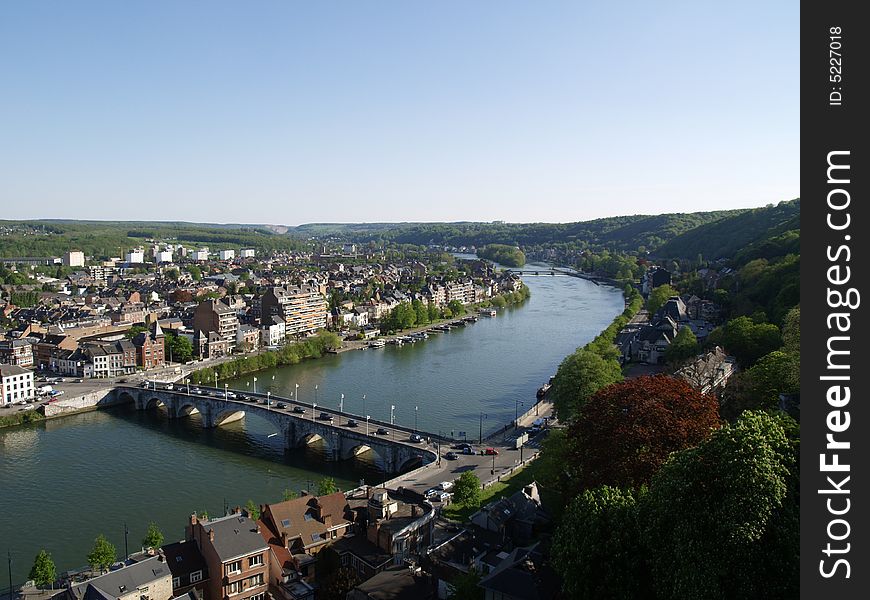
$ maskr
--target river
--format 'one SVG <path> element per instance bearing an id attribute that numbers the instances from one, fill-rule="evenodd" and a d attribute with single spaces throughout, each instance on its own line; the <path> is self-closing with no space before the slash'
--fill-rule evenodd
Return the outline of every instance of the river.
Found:
<path id="1" fill-rule="evenodd" d="M 279 501 L 285 488 L 296 490 L 312 487 L 324 475 L 332 476 L 343 490 L 355 486 L 363 479 L 373 483 L 384 475 L 367 455 L 341 463 L 326 463 L 317 445 L 284 455 L 272 424 L 254 417 L 213 430 L 201 430 L 197 418 L 170 421 L 157 412 L 138 413 L 129 407 L 66 417 L 34 425 L 0 431 L 0 551 L 12 550 L 14 582 L 24 582 L 37 551 L 43 547 L 52 553 L 59 571 L 82 566 L 96 536 L 103 532 L 123 555 L 125 522 L 129 525 L 129 550 L 138 549 L 149 520 L 159 524 L 168 541 L 181 539 L 186 519 L 193 510 L 221 514 L 224 506 L 243 505 L 249 498 L 259 503 Z M 337 408 L 343 392 L 345 411 L 389 421 L 391 405 L 396 423 L 429 431 L 477 438 L 483 413 L 483 433 L 497 429 L 533 404 L 536 390 L 553 374 L 563 357 L 601 332 L 624 307 L 620 291 L 573 277 L 526 276 L 532 297 L 522 305 L 503 309 L 497 316 L 409 345 L 344 353 L 256 374 L 258 390 L 288 396 L 297 389 L 301 400 Z M 251 375 L 228 383 L 236 389 L 252 389 Z"/>

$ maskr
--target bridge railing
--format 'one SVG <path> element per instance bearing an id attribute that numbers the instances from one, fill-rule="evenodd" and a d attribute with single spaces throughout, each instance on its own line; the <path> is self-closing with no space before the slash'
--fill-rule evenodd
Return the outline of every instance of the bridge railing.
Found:
<path id="1" fill-rule="evenodd" d="M 250 397 L 269 401 L 270 405 L 280 402 L 290 405 L 297 405 L 313 410 L 315 404 L 272 394 L 233 390 L 228 390 L 236 394 L 236 398 L 224 398 L 225 389 L 199 385 L 191 387 L 190 397 L 235 403 L 241 406 L 250 406 L 250 403 L 246 402 L 238 397 L 239 394 Z M 447 436 L 408 427 L 398 424 L 373 418 L 368 419 L 369 426 L 389 428 L 409 435 L 416 434 L 427 440 L 438 443 L 455 443 L 461 440 Z M 366 422 L 365 416 L 338 410 L 318 403 L 317 408 L 324 412 L 348 419 L 355 419 L 362 427 Z M 176 385 L 170 391 L 159 385 L 154 391 L 188 395 L 186 383 L 181 385 Z M 141 386 L 121 385 L 120 387 L 142 391 L 147 391 L 153 388 L 145 388 Z M 194 387 L 210 394 L 207 396 L 193 393 Z M 217 397 L 211 394 L 218 393 Z M 293 412 L 285 414 L 293 415 Z M 297 415 L 300 419 L 302 415 Z"/>

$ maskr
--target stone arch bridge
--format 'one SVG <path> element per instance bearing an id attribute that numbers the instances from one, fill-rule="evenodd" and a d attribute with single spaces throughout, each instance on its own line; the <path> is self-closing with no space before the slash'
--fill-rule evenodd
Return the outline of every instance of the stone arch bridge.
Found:
<path id="1" fill-rule="evenodd" d="M 329 460 L 344 460 L 368 451 L 374 451 L 381 457 L 388 472 L 399 473 L 411 467 L 437 460 L 438 455 L 425 441 L 412 443 L 408 430 L 371 420 L 366 428 L 366 419 L 321 407 L 315 407 L 272 396 L 268 407 L 265 395 L 246 394 L 257 402 L 245 401 L 239 398 L 228 398 L 223 391 L 205 390 L 200 394 L 187 392 L 185 387 L 169 390 L 159 386 L 155 389 L 120 385 L 114 389 L 114 403 L 133 403 L 138 410 L 164 408 L 171 419 L 185 418 L 198 413 L 204 428 L 211 428 L 244 418 L 246 413 L 255 414 L 274 425 L 281 437 L 286 451 L 322 440 Z M 386 435 L 377 435 L 376 430 L 383 424 L 390 432 Z M 305 408 L 305 413 L 293 412 L 292 408 L 297 405 Z M 348 419 L 356 419 L 357 427 L 347 427 Z M 319 419 L 321 411 L 329 414 L 333 419 Z M 275 406 L 281 401 L 288 407 L 280 410 Z M 420 433 L 425 438 L 430 434 Z"/>

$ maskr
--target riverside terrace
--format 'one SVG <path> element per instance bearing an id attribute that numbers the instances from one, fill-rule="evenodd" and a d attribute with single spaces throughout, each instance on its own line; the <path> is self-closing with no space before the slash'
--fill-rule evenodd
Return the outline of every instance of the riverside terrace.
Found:
<path id="1" fill-rule="evenodd" d="M 373 451 L 381 457 L 388 472 L 397 473 L 438 459 L 438 444 L 454 441 L 447 438 L 315 405 L 267 394 L 248 393 L 234 397 L 229 391 L 206 387 L 172 386 L 153 384 L 147 388 L 123 385 L 115 386 L 113 403 L 133 403 L 138 410 L 165 408 L 170 418 L 183 418 L 199 413 L 204 428 L 210 428 L 244 418 L 246 411 L 258 415 L 274 425 L 282 437 L 286 451 L 323 440 L 328 460 L 340 460 L 347 459 L 367 451 Z"/>

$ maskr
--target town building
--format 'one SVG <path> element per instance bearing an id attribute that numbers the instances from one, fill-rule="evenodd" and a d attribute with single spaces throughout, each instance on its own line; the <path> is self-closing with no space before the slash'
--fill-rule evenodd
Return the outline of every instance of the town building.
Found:
<path id="1" fill-rule="evenodd" d="M 194 590 L 202 597 L 209 579 L 208 568 L 195 540 L 184 540 L 178 542 L 167 544 L 161 547 L 161 551 L 165 556 L 172 575 L 172 586 L 173 596 L 177 598 Z"/>
<path id="2" fill-rule="evenodd" d="M 127 253 L 125 258 L 125 262 L 129 264 L 144 264 L 144 252 L 140 250 L 135 250 Z"/>
<path id="3" fill-rule="evenodd" d="M 223 261 L 233 260 L 235 257 L 235 250 L 219 250 L 218 255 L 219 259 Z"/>
<path id="4" fill-rule="evenodd" d="M 346 596 L 346 600 L 433 600 L 437 598 L 435 584 L 433 578 L 427 574 L 422 572 L 420 568 L 398 566 L 381 572 L 353 588 Z"/>
<path id="5" fill-rule="evenodd" d="M 23 400 L 29 400 L 34 398 L 35 394 L 33 372 L 17 365 L 0 364 L 0 404 L 6 405 Z"/>
<path id="6" fill-rule="evenodd" d="M 200 334 L 217 333 L 221 340 L 225 341 L 231 349 L 235 346 L 237 332 L 239 328 L 239 322 L 235 311 L 219 300 L 210 299 L 202 302 L 198 305 L 194 314 L 193 325 L 194 330 Z"/>
<path id="7" fill-rule="evenodd" d="M 60 594 L 62 600 L 169 600 L 173 597 L 172 574 L 163 554 L 158 555 L 123 567 L 82 583 L 70 586 Z"/>
<path id="8" fill-rule="evenodd" d="M 286 338 L 286 322 L 279 316 L 271 316 L 268 320 L 261 324 L 261 336 L 262 344 L 266 346 L 277 346 L 283 344 Z"/>
<path id="9" fill-rule="evenodd" d="M 81 251 L 69 251 L 64 254 L 63 259 L 63 265 L 69 267 L 84 267 L 85 263 L 85 254 Z"/>
<path id="10" fill-rule="evenodd" d="M 201 249 L 191 253 L 192 260 L 199 262 L 203 262 L 208 261 L 209 257 L 209 249 Z"/>
<path id="11" fill-rule="evenodd" d="M 136 354 L 136 365 L 143 368 L 148 369 L 161 367 L 165 365 L 165 337 L 159 322 L 154 322 L 150 332 L 139 332 L 132 340 Z"/>
<path id="12" fill-rule="evenodd" d="M 195 541 L 206 565 L 209 577 L 205 587 L 205 600 L 265 600 L 268 589 L 269 575 L 268 545 L 261 534 L 259 525 L 238 510 L 232 514 L 220 518 L 200 520 L 195 514 L 191 515 L 184 539 Z"/>
<path id="13" fill-rule="evenodd" d="M 326 300 L 317 287 L 310 285 L 288 287 L 270 287 L 261 298 L 261 320 L 273 316 L 279 316 L 285 320 L 286 336 L 300 335 L 311 333 L 326 327 L 328 312 Z"/>
<path id="14" fill-rule="evenodd" d="M 0 363 L 4 364 L 17 365 L 23 367 L 30 367 L 34 366 L 34 359 L 33 344 L 27 339 L 14 339 L 10 340 L 4 340 L 0 341 Z"/>
<path id="15" fill-rule="evenodd" d="M 242 249 L 239 254 L 240 258 L 251 258 L 255 257 L 256 252 L 255 249 Z"/>

